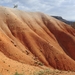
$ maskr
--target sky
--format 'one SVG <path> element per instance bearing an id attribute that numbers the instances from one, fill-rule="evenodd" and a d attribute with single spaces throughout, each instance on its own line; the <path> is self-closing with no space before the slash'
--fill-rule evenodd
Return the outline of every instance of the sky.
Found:
<path id="1" fill-rule="evenodd" d="M 52 16 L 62 16 L 64 19 L 71 20 L 75 21 L 75 0 L 0 0 L 0 6 L 12 7 L 13 9 L 14 4 L 17 4 L 18 6 L 17 10 L 18 9 L 26 11 L 38 12 L 42 12 Z"/>

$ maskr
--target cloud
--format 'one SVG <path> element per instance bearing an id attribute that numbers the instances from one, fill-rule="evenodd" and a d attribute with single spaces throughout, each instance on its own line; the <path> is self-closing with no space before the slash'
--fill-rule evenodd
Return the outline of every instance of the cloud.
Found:
<path id="1" fill-rule="evenodd" d="M 9 3 L 13 1 L 11 0 L 0 0 L 0 4 L 3 3 Z"/>
<path id="2" fill-rule="evenodd" d="M 9 6 L 9 7 L 13 7 L 14 4 L 18 4 L 18 9 L 29 11 L 38 11 L 49 14 L 50 15 L 56 15 L 61 16 L 67 19 L 75 19 L 74 12 L 75 14 L 75 9 L 74 11 L 75 7 L 75 1 L 73 0 L 0 0 L 0 5 Z"/>

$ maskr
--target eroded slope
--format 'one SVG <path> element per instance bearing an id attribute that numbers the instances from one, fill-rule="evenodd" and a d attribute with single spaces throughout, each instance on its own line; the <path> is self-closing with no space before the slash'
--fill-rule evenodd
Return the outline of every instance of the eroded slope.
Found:
<path id="1" fill-rule="evenodd" d="M 49 16 L 42 13 L 36 12 L 38 13 L 26 12 L 14 9 L 2 7 L 0 7 L 0 51 L 7 57 L 11 59 L 19 62 L 20 63 L 32 65 L 37 66 L 41 64 L 49 67 L 52 68 L 63 70 L 70 70 L 75 71 L 75 51 L 74 53 L 75 47 L 75 30 L 69 26 L 64 23 L 57 20 Z"/>

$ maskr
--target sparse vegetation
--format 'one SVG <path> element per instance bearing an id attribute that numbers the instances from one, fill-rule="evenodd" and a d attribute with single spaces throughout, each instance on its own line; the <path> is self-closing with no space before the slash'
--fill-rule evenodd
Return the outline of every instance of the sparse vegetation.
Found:
<path id="1" fill-rule="evenodd" d="M 41 62 L 37 61 L 36 61 L 35 64 L 41 66 L 45 65 Z"/>
<path id="2" fill-rule="evenodd" d="M 57 69 L 56 70 L 44 69 L 46 70 L 42 70 L 34 72 L 33 75 L 58 75 L 62 73 L 63 71 L 61 69 L 61 71 Z"/>
<path id="3" fill-rule="evenodd" d="M 22 75 L 24 74 L 20 74 L 17 72 L 16 71 L 14 75 Z"/>
<path id="4" fill-rule="evenodd" d="M 51 73 L 50 69 L 44 69 L 46 70 L 37 71 L 39 72 L 34 72 L 34 74 L 32 75 L 47 75 L 51 74 Z"/>
<path id="5" fill-rule="evenodd" d="M 45 65 L 41 62 L 39 62 L 38 65 L 42 66 Z"/>
<path id="6" fill-rule="evenodd" d="M 26 75 L 59 75 L 63 73 L 64 74 L 68 73 L 68 71 L 67 71 L 59 70 L 58 69 L 52 70 L 48 68 L 47 69 L 43 69 L 38 71 L 35 71 L 32 73 Z M 24 75 L 26 74 L 21 74 L 17 72 L 16 71 L 14 75 Z M 69 71 L 70 73 L 71 72 L 73 71 Z"/>

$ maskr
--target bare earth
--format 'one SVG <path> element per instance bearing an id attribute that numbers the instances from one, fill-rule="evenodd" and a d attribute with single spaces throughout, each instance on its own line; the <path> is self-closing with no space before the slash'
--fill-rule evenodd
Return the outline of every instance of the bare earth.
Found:
<path id="1" fill-rule="evenodd" d="M 26 75 L 71 75 L 75 75 L 75 29 L 74 29 L 68 25 L 48 15 L 38 12 L 27 12 L 11 8 L 4 7 L 0 7 L 0 75 L 15 75 L 15 73 Z M 41 71 L 41 74 L 40 73 Z"/>

